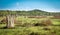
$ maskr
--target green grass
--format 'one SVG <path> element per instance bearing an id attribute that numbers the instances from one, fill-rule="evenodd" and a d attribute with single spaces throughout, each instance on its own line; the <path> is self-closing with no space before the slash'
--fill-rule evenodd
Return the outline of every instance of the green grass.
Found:
<path id="1" fill-rule="evenodd" d="M 46 34 L 47 35 L 53 35 L 53 33 L 56 35 L 60 35 L 60 27 L 59 29 L 60 26 L 49 26 L 46 28 L 51 28 L 51 30 L 44 30 L 45 27 L 43 26 L 44 27 L 37 26 L 35 27 L 18 27 L 14 29 L 0 29 L 0 35 L 30 35 L 32 33 L 42 35 Z"/>
<path id="2" fill-rule="evenodd" d="M 60 23 L 60 19 L 51 19 L 51 20 L 54 25 L 58 25 L 56 26 L 37 26 L 27 27 L 17 26 L 16 25 L 14 29 L 4 29 L 2 28 L 6 26 L 6 24 L 0 24 L 0 35 L 60 35 L 60 25 L 59 27 Z M 38 18 L 40 19 L 36 18 L 25 18 L 22 16 L 20 16 L 16 18 L 16 20 L 21 21 L 22 21 L 23 25 L 25 23 L 32 23 L 33 24 L 34 23 L 41 22 L 41 20 L 44 20 L 48 18 Z M 49 28 L 47 30 L 44 28 Z M 50 30 L 49 31 L 49 29 L 50 29 Z"/>
<path id="3" fill-rule="evenodd" d="M 54 25 L 60 25 L 60 19 L 51 19 Z"/>
<path id="4" fill-rule="evenodd" d="M 16 18 L 16 20 L 21 21 L 23 22 L 21 23 L 33 23 L 31 24 L 35 23 L 38 23 L 39 21 L 39 23 L 43 20 L 49 19 L 47 18 L 25 18 L 22 16 L 20 16 Z M 51 19 L 52 23 L 55 25 L 60 25 L 60 19 Z"/>

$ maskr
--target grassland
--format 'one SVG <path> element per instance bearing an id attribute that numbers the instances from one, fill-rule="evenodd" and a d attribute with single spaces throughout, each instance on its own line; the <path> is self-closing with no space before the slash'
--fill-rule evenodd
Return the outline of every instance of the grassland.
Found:
<path id="1" fill-rule="evenodd" d="M 18 16 L 17 18 L 16 16 L 15 28 L 11 29 L 4 29 L 2 28 L 6 26 L 6 24 L 0 24 L 0 35 L 60 35 L 60 19 L 49 19 L 51 20 L 53 25 L 45 26 L 28 26 L 31 24 L 41 23 L 42 20 L 46 20 L 48 18 L 30 18 L 22 16 Z M 0 20 L 2 19 L 1 17 Z"/>

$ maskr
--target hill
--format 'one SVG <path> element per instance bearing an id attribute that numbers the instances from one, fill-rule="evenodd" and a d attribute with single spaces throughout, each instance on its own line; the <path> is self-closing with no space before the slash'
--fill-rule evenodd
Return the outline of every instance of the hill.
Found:
<path id="1" fill-rule="evenodd" d="M 14 15 L 19 15 L 22 16 L 20 15 L 27 16 L 50 16 L 57 15 L 58 16 L 59 15 L 60 17 L 60 12 L 48 12 L 36 9 L 28 11 L 17 11 L 5 10 L 0 10 L 0 16 L 5 16 L 9 14 Z"/>

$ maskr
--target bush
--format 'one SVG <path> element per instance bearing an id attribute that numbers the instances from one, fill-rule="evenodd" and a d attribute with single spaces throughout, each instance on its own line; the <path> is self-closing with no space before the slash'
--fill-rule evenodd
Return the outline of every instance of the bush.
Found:
<path id="1" fill-rule="evenodd" d="M 26 27 L 30 27 L 34 25 L 30 23 L 29 23 L 25 23 L 21 26 Z"/>
<path id="2" fill-rule="evenodd" d="M 30 35 L 39 35 L 41 34 L 37 32 L 34 32 L 30 33 Z"/>
<path id="3" fill-rule="evenodd" d="M 43 26 L 43 24 L 41 23 L 38 23 L 34 24 L 34 26 Z"/>
<path id="4" fill-rule="evenodd" d="M 42 20 L 41 23 L 46 26 L 51 25 L 52 25 L 52 21 L 49 19 L 45 19 L 47 20 Z"/>

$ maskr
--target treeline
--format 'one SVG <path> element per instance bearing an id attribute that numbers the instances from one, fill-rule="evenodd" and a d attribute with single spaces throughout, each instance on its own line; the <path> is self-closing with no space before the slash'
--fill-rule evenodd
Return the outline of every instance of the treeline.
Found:
<path id="1" fill-rule="evenodd" d="M 21 15 L 26 16 L 58 16 L 59 15 L 60 17 L 60 12 L 48 12 L 40 10 L 34 9 L 36 10 L 24 11 L 17 11 L 5 10 L 0 10 L 0 16 L 5 16 L 10 14 L 11 15 L 16 15 L 23 16 Z"/>

